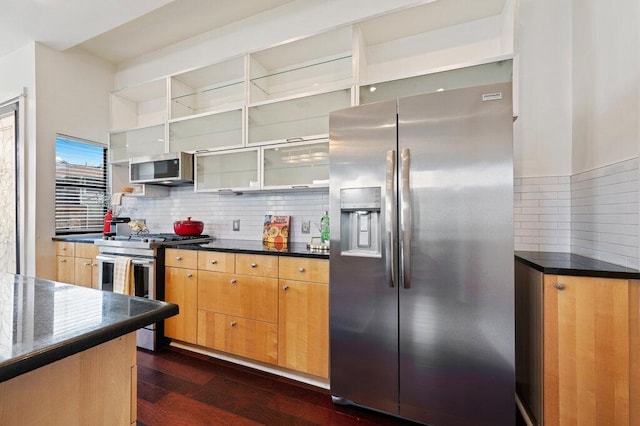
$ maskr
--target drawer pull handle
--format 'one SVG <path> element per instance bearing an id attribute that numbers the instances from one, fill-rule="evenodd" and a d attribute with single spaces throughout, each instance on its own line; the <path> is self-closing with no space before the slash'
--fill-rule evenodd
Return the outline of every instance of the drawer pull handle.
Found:
<path id="1" fill-rule="evenodd" d="M 561 283 L 558 283 L 555 285 L 556 289 L 560 290 L 564 290 L 565 288 L 565 284 Z"/>
<path id="2" fill-rule="evenodd" d="M 300 267 L 299 270 L 299 272 L 303 273 L 304 271 L 305 273 L 305 269 L 302 267 Z"/>
<path id="3" fill-rule="evenodd" d="M 217 260 L 211 260 L 211 264 L 214 265 L 218 263 Z"/>
<path id="4" fill-rule="evenodd" d="M 284 291 L 287 291 L 289 288 L 289 286 L 287 285 L 285 285 L 282 287 Z"/>
<path id="5" fill-rule="evenodd" d="M 60 263 L 66 263 L 66 261 L 67 260 L 64 259 L 60 260 Z"/>
<path id="6" fill-rule="evenodd" d="M 68 249 L 66 247 L 62 247 L 62 250 L 65 251 Z"/>
<path id="7" fill-rule="evenodd" d="M 182 257 L 178 256 L 176 258 L 177 261 L 181 261 L 182 259 Z"/>
<path id="8" fill-rule="evenodd" d="M 231 284 L 235 285 L 237 282 L 237 280 L 235 279 L 231 279 L 230 282 Z"/>
<path id="9" fill-rule="evenodd" d="M 255 263 L 251 263 L 251 267 L 254 268 L 258 267 L 257 266 L 257 264 Z"/>
<path id="10" fill-rule="evenodd" d="M 193 276 L 193 274 L 189 273 L 188 275 L 187 273 L 187 278 L 192 278 Z"/>
<path id="11" fill-rule="evenodd" d="M 235 321 L 231 321 L 233 322 L 230 322 L 230 326 L 233 327 L 235 327 L 237 323 Z"/>

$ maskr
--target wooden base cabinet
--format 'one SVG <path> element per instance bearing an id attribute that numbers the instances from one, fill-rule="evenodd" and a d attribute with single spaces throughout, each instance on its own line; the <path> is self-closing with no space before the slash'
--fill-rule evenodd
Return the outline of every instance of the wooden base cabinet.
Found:
<path id="1" fill-rule="evenodd" d="M 279 268 L 279 342 L 278 365 L 283 367 L 326 378 L 328 377 L 329 335 L 329 297 L 328 260 L 288 257 L 281 257 Z"/>
<path id="2" fill-rule="evenodd" d="M 170 318 L 165 319 L 165 335 L 180 341 L 196 344 L 197 339 L 197 300 L 198 278 L 198 271 L 194 269 L 179 268 L 173 267 L 165 267 L 165 301 L 179 305 L 179 314 Z"/>
<path id="3" fill-rule="evenodd" d="M 271 364 L 277 364 L 278 350 L 278 328 L 277 324 L 260 321 L 218 313 L 201 310 L 198 313 L 198 344 L 207 347 Z"/>
<path id="4" fill-rule="evenodd" d="M 98 264 L 96 260 L 98 253 L 98 246 L 91 243 L 79 243 L 58 241 L 55 243 L 56 249 L 56 259 L 57 263 L 56 276 L 56 281 L 84 286 L 91 288 L 98 288 Z"/>
<path id="5" fill-rule="evenodd" d="M 516 262 L 516 277 L 530 277 L 530 283 L 516 282 L 517 313 L 526 309 L 518 305 L 518 294 L 531 285 L 542 286 L 541 305 L 531 310 L 529 317 L 542 314 L 542 345 L 531 335 L 527 340 L 517 333 L 516 338 L 517 353 L 528 349 L 537 359 L 542 371 L 532 374 L 530 369 L 522 368 L 522 363 L 516 366 L 518 381 L 517 387 L 519 397 L 531 411 L 536 424 L 552 425 L 640 425 L 640 333 L 640 282 L 636 280 L 615 279 L 544 274 Z M 541 381 L 541 386 L 529 386 Z"/>

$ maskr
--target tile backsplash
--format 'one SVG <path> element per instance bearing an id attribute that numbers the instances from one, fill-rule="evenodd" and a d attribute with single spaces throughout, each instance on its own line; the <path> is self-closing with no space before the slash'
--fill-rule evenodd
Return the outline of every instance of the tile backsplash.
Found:
<path id="1" fill-rule="evenodd" d="M 549 251 L 569 252 L 636 269 L 640 269 L 640 215 L 639 198 L 640 192 L 639 159 L 635 158 L 571 176 L 520 178 L 514 179 L 514 246 L 516 250 Z"/>
<path id="2" fill-rule="evenodd" d="M 146 219 L 148 229 L 153 233 L 166 232 L 173 232 L 173 221 L 183 220 L 190 216 L 194 220 L 204 221 L 205 233 L 220 239 L 261 240 L 265 214 L 284 215 L 291 216 L 290 242 L 309 243 L 311 236 L 320 236 L 315 224 L 319 222 L 324 211 L 329 209 L 329 198 L 328 189 L 273 192 L 246 192 L 241 195 L 193 192 L 193 187 L 177 187 L 171 189 L 170 197 L 149 198 L 123 197 L 122 216 Z M 302 234 L 301 227 L 304 220 L 311 223 L 310 234 Z M 240 220 L 240 231 L 233 231 L 233 220 Z"/>
<path id="3" fill-rule="evenodd" d="M 639 175 L 639 160 L 636 158 L 571 176 L 571 252 L 636 269 L 640 268 L 639 255 L 640 257 L 639 220 L 640 213 L 639 202 L 640 184 Z"/>
<path id="4" fill-rule="evenodd" d="M 514 250 L 571 252 L 633 268 L 640 269 L 640 217 L 639 198 L 640 192 L 639 159 L 637 158 L 571 176 L 514 178 Z M 264 214 L 291 215 L 290 241 L 306 243 L 314 236 L 320 236 L 316 226 L 325 210 L 329 209 L 329 189 L 245 193 L 241 196 L 213 193 L 194 193 L 192 187 L 172 187 L 170 197 L 154 198 L 123 197 L 124 216 L 146 219 L 150 232 L 173 232 L 173 221 L 189 217 L 205 222 L 205 232 L 221 239 L 255 240 L 261 238 Z M 302 234 L 301 227 L 303 222 L 311 222 L 310 234 Z M 240 220 L 240 231 L 232 231 L 233 220 Z"/>

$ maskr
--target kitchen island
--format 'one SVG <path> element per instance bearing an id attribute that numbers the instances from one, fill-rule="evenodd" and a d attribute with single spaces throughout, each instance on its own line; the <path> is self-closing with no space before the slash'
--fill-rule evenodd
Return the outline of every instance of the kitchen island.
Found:
<path id="1" fill-rule="evenodd" d="M 62 425 L 101 424 L 127 425 L 136 423 L 136 345 L 135 330 L 177 314 L 179 308 L 174 304 L 137 298 L 66 284 L 12 274 L 1 274 L 0 279 L 0 424 L 58 424 Z"/>

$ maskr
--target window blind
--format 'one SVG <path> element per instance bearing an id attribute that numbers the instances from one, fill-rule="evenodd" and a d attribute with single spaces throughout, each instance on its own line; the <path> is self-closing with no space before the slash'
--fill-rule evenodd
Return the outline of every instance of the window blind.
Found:
<path id="1" fill-rule="evenodd" d="M 56 136 L 56 181 L 55 204 L 55 222 L 56 234 L 66 233 L 97 232 L 102 231 L 107 189 L 106 160 L 106 148 L 96 143 L 60 135 Z"/>

